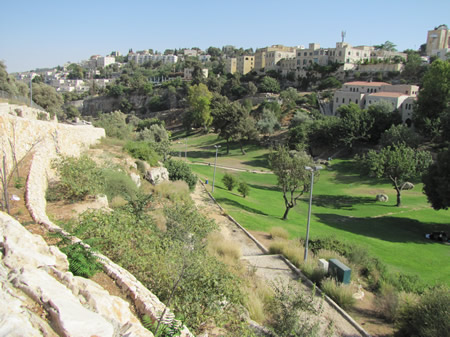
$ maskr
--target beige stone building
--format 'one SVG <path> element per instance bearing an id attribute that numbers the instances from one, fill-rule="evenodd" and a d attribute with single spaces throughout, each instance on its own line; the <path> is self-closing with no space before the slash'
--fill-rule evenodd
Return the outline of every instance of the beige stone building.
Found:
<path id="1" fill-rule="evenodd" d="M 225 73 L 229 73 L 234 74 L 237 70 L 237 59 L 235 58 L 226 58 L 225 61 Z"/>
<path id="2" fill-rule="evenodd" d="M 255 53 L 255 70 L 259 71 L 264 68 L 265 71 L 270 70 L 277 69 L 277 65 L 279 61 L 283 59 L 295 57 L 295 47 L 288 47 L 281 45 L 272 45 L 274 46 L 257 49 Z"/>
<path id="3" fill-rule="evenodd" d="M 244 75 L 254 69 L 254 56 L 247 55 L 243 55 L 236 58 L 236 71 Z"/>
<path id="4" fill-rule="evenodd" d="M 394 85 L 384 82 L 372 82 L 356 81 L 345 83 L 342 88 L 336 91 L 333 100 L 333 114 L 336 115 L 337 110 L 340 106 L 352 103 L 359 105 L 362 109 L 366 109 L 371 105 L 381 101 L 383 101 L 391 103 L 393 111 L 397 109 L 402 115 L 402 119 L 404 123 L 411 123 L 412 114 L 414 101 L 416 100 L 419 89 L 419 87 L 414 85 Z"/>
<path id="5" fill-rule="evenodd" d="M 441 25 L 432 30 L 428 31 L 427 37 L 426 50 L 427 56 L 436 56 L 444 60 L 448 58 L 447 54 L 450 52 L 450 31 L 446 25 Z"/>

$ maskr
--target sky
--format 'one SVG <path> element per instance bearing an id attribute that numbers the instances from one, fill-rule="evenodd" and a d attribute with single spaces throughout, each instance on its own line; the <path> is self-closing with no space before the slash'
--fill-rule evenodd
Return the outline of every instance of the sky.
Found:
<path id="1" fill-rule="evenodd" d="M 389 0 L 354 1 L 346 0 L 323 0 L 319 1 L 287 0 L 221 0 L 160 1 L 148 0 L 109 0 L 74 1 L 62 0 L 16 0 L 3 2 L 1 6 L 0 33 L 0 60 L 4 62 L 9 73 L 59 66 L 69 62 L 78 62 L 88 59 L 92 55 L 105 55 L 117 50 L 126 55 L 130 47 L 135 51 L 149 49 L 159 50 L 198 47 L 206 50 L 209 46 L 220 47 L 226 45 L 255 49 L 277 44 L 292 46 L 307 45 L 313 42 L 318 43 L 323 47 L 334 47 L 341 39 L 341 31 L 346 31 L 345 41 L 354 46 L 381 44 L 388 40 L 396 44 L 398 50 L 417 49 L 426 41 L 427 31 L 441 24 L 450 25 L 450 0 Z"/>

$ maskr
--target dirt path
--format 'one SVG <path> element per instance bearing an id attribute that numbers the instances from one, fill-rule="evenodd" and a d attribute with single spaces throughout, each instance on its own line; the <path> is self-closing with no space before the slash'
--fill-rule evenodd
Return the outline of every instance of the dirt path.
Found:
<path id="1" fill-rule="evenodd" d="M 252 267 L 256 269 L 256 274 L 268 282 L 296 280 L 299 278 L 278 255 L 265 255 L 263 251 L 234 223 L 227 217 L 208 195 L 202 184 L 198 183 L 194 191 L 191 196 L 200 211 L 216 221 L 225 239 L 229 239 L 239 244 L 242 252 L 242 259 L 246 260 Z M 345 337 L 362 336 L 355 327 L 348 322 L 344 317 L 326 302 L 324 300 L 323 305 L 324 311 L 320 318 L 321 325 L 324 336 L 334 336 Z M 311 288 L 299 281 L 300 290 L 306 292 L 311 292 Z M 333 326 L 333 333 L 324 332 L 328 326 Z"/>

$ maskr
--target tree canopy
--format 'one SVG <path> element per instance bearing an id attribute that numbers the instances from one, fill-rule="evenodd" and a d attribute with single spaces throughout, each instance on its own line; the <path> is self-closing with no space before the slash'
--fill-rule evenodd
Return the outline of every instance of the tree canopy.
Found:
<path id="1" fill-rule="evenodd" d="M 285 147 L 279 147 L 276 152 L 269 153 L 269 162 L 274 173 L 277 177 L 278 181 L 278 186 L 282 189 L 283 197 L 285 204 L 285 211 L 282 218 L 283 220 L 287 219 L 289 211 L 296 205 L 297 201 L 303 194 L 309 190 L 310 186 L 310 172 L 305 169 L 305 166 L 309 166 L 313 163 L 312 158 L 303 151 L 290 151 Z"/>
<path id="2" fill-rule="evenodd" d="M 417 178 L 421 176 L 432 162 L 431 154 L 426 151 L 419 151 L 411 148 L 403 143 L 383 148 L 378 152 L 371 150 L 365 155 L 360 158 L 362 167 L 365 174 L 371 174 L 378 178 L 386 178 L 390 180 L 397 193 L 397 202 L 396 206 L 401 206 L 401 191 L 405 188 L 405 184 L 408 180 Z"/>
<path id="3" fill-rule="evenodd" d="M 448 150 L 439 154 L 437 159 L 429 168 L 422 178 L 424 185 L 423 189 L 427 197 L 433 208 L 437 210 L 442 209 L 447 209 L 450 205 L 450 150 Z"/>
<path id="4" fill-rule="evenodd" d="M 187 99 L 190 107 L 189 114 L 190 119 L 191 123 L 195 126 L 202 126 L 206 130 L 211 124 L 213 119 L 212 119 L 210 106 L 213 95 L 208 89 L 206 85 L 202 83 L 197 84 L 199 85 L 193 85 L 188 88 L 188 95 Z"/>
<path id="5" fill-rule="evenodd" d="M 442 128 L 442 119 L 445 119 L 450 113 L 450 61 L 435 60 L 428 69 L 423 78 L 423 83 L 418 96 L 417 104 L 415 109 L 413 118 L 415 127 L 426 137 L 435 137 L 441 134 Z"/>

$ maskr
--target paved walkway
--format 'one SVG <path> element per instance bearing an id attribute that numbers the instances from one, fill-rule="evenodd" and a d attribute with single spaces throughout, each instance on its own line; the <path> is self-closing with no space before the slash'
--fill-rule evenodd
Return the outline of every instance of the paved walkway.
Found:
<path id="1" fill-rule="evenodd" d="M 256 274 L 270 283 L 277 281 L 299 280 L 299 276 L 287 264 L 279 255 L 266 255 L 262 249 L 237 225 L 228 218 L 214 201 L 210 197 L 202 184 L 198 183 L 194 192 L 191 196 L 198 208 L 209 217 L 215 220 L 225 238 L 231 239 L 240 244 L 242 255 L 242 259 L 246 260 L 256 271 Z M 338 311 L 325 301 L 323 303 L 323 313 L 319 319 L 323 336 L 349 337 L 364 336 L 351 324 Z M 299 282 L 299 291 L 311 292 L 311 288 L 303 283 Z M 333 326 L 333 333 L 325 332 L 328 326 Z M 320 299 L 320 295 L 316 294 L 317 298 Z"/>

